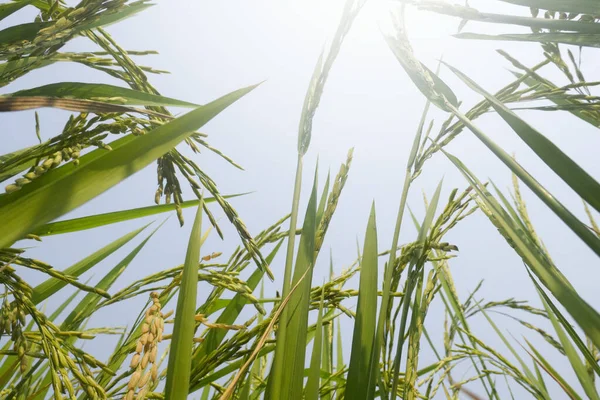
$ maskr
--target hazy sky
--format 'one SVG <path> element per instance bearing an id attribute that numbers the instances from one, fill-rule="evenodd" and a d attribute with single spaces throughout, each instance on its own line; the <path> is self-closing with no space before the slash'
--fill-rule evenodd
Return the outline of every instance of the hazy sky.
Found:
<path id="1" fill-rule="evenodd" d="M 201 129 L 209 134 L 208 141 L 246 168 L 240 172 L 207 151 L 193 158 L 216 181 L 222 193 L 256 191 L 251 195 L 231 201 L 252 233 L 257 233 L 290 211 L 296 156 L 297 127 L 304 96 L 317 57 L 336 26 L 344 2 L 337 0 L 304 0 L 206 1 L 174 0 L 162 1 L 144 13 L 107 29 L 124 48 L 130 50 L 158 50 L 160 55 L 135 58 L 140 64 L 170 71 L 171 75 L 151 76 L 151 82 L 166 96 L 203 104 L 240 87 L 266 80 L 263 84 Z M 355 260 L 357 237 L 361 245 L 372 200 L 376 203 L 380 251 L 390 246 L 407 157 L 425 100 L 399 65 L 383 39 L 378 24 L 392 4 L 369 0 L 346 40 L 332 70 L 313 124 L 312 142 L 306 156 L 301 211 L 305 209 L 317 157 L 320 165 L 320 183 L 324 183 L 328 168 L 334 176 L 350 147 L 355 147 L 353 165 L 314 274 L 314 283 L 319 285 L 328 273 L 328 251 L 332 248 L 335 272 L 339 272 Z M 479 295 L 487 300 L 526 299 L 540 305 L 524 266 L 481 212 L 477 212 L 451 231 L 446 239 L 461 249 L 450 265 L 459 294 L 464 300 L 481 279 L 486 280 Z M 433 70 L 440 55 L 492 92 L 510 82 L 509 64 L 494 51 L 503 48 L 529 66 L 543 60 L 540 45 L 466 41 L 452 38 L 459 21 L 423 12 L 408 13 L 409 35 L 417 56 Z M 597 309 L 600 305 L 597 295 L 598 260 L 538 199 L 522 188 L 534 223 L 555 261 L 581 295 Z M 554 113 L 528 112 L 520 114 L 570 155 L 594 177 L 600 176 L 598 131 L 577 119 Z M 148 274 L 182 264 L 194 211 L 184 211 L 187 223 L 182 229 L 172 217 L 131 265 L 114 290 Z M 30 253 L 62 269 L 144 223 L 139 220 L 95 230 L 46 239 Z M 491 113 L 477 120 L 477 124 L 509 153 L 515 153 L 519 161 L 578 216 L 585 220 L 581 201 L 527 149 L 499 117 Z M 73 217 L 153 204 L 157 175 L 154 164 L 68 216 Z M 467 130 L 447 148 L 483 180 L 490 178 L 503 190 L 510 186 L 511 173 Z M 466 180 L 440 153 L 427 162 L 424 172 L 414 184 L 408 202 L 418 219 L 424 216 L 422 193 L 431 196 L 440 179 L 444 178 L 442 202 L 453 188 L 466 189 Z M 112 78 L 81 66 L 61 63 L 41 69 L 1 89 L 1 94 L 58 81 L 72 81 L 117 83 Z M 4 153 L 36 143 L 33 112 L 3 114 Z M 133 319 L 146 299 L 139 299 L 100 311 L 88 326 L 125 325 Z M 42 135 L 47 139 L 60 133 L 68 114 L 51 110 L 40 111 Z M 226 238 L 223 242 L 214 234 L 202 252 L 229 251 L 238 244 L 237 236 L 219 210 Z M 523 333 L 534 340 L 558 364 L 563 362 L 556 352 L 509 318 L 496 315 L 499 325 L 521 340 Z M 443 311 L 438 300 L 427 317 L 430 333 L 441 350 Z M 441 74 L 467 108 L 479 99 L 445 69 Z M 477 318 L 472 326 L 477 335 L 507 352 L 487 323 Z M 495 0 L 470 1 L 472 7 L 500 12 L 514 10 Z M 520 29 L 469 23 L 464 31 L 514 32 Z M 92 276 L 100 276 L 129 252 L 126 248 L 106 260 Z M 589 80 L 595 80 L 591 50 L 583 52 L 583 70 Z M 402 244 L 415 240 L 416 231 L 407 217 L 401 235 Z M 103 338 L 85 347 L 98 355 L 114 341 Z M 34 15 L 31 9 L 0 24 L 0 29 Z M 94 50 L 89 43 L 80 38 L 68 47 L 77 50 Z M 278 278 L 282 276 L 283 256 L 271 266 Z M 435 132 L 446 116 L 434 110 Z M 551 66 L 543 75 L 565 81 Z M 423 363 L 434 360 L 425 344 Z M 34 283 L 45 277 L 23 271 Z M 280 283 L 266 285 L 270 295 Z M 558 365 L 558 370 L 568 373 L 568 367 Z M 209 287 L 201 286 L 200 299 Z"/>

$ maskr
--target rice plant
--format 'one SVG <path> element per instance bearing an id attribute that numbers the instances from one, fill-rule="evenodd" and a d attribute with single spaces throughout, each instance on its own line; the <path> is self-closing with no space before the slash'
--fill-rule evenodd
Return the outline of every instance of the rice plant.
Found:
<path id="1" fill-rule="evenodd" d="M 91 83 L 60 82 L 0 96 L 0 112 L 55 108 L 72 112 L 60 134 L 44 142 L 37 113 L 34 122 L 40 143 L 0 156 L 0 177 L 5 189 L 0 199 L 0 282 L 4 287 L 0 309 L 0 398 L 5 399 L 263 399 L 509 399 L 515 386 L 534 399 L 600 399 L 596 382 L 599 375 L 600 315 L 565 277 L 530 219 L 521 191 L 525 185 L 579 240 L 600 256 L 600 230 L 594 216 L 600 209 L 600 184 L 573 159 L 515 112 L 520 109 L 554 111 L 600 127 L 595 82 L 587 82 L 571 49 L 564 45 L 595 48 L 600 44 L 600 6 L 593 0 L 498 0 L 531 12 L 531 17 L 486 13 L 470 7 L 426 0 L 395 0 L 392 32 L 381 36 L 398 62 L 398 74 L 406 74 L 422 93 L 425 106 L 408 157 L 392 238 L 383 237 L 373 202 L 355 261 L 335 275 L 331 255 L 329 279 L 316 285 L 312 278 L 340 201 L 352 201 L 343 195 L 355 152 L 350 148 L 333 179 L 315 167 L 309 200 L 303 209 L 300 202 L 305 156 L 310 149 L 313 121 L 335 61 L 365 1 L 347 0 L 334 35 L 317 60 L 300 115 L 296 168 L 290 211 L 253 236 L 228 200 L 245 194 L 222 194 L 214 180 L 176 147 L 187 146 L 197 155 L 201 147 L 218 155 L 236 169 L 237 163 L 212 146 L 200 128 L 238 102 L 259 85 L 241 88 L 201 106 L 161 95 L 150 83 L 152 75 L 165 72 L 135 63 L 131 57 L 148 55 L 151 51 L 126 51 L 102 28 L 152 7 L 148 0 L 83 0 L 72 7 L 60 1 L 16 0 L 0 3 L 0 21 L 26 8 L 36 9 L 36 20 L 0 30 L 0 88 L 52 63 L 77 63 L 122 81 L 122 86 Z M 494 35 L 460 32 L 456 39 L 539 42 L 545 58 L 530 67 L 501 49 L 498 57 L 512 65 L 514 78 L 494 93 L 445 61 L 429 67 L 416 58 L 403 17 L 407 6 L 456 18 L 461 32 L 473 21 L 528 27 L 532 33 Z M 183 226 L 183 207 L 197 208 L 186 254 L 168 268 L 127 283 L 120 291 L 112 288 L 126 270 L 161 227 L 142 226 L 121 237 L 95 246 L 99 249 L 62 271 L 28 254 L 27 241 L 91 229 L 173 211 Z M 514 299 L 482 299 L 477 286 L 468 294 L 458 292 L 451 272 L 459 251 L 447 234 L 475 213 L 482 214 L 521 260 L 542 307 Z M 583 202 L 582 210 L 570 210 L 476 123 L 478 118 L 490 112 L 509 127 Z M 63 217 L 155 161 L 157 168 L 156 205 L 68 219 Z M 511 193 L 504 193 L 491 181 L 484 181 L 447 147 L 456 137 L 474 135 L 514 178 Z M 442 195 L 443 181 L 424 200 L 424 218 L 418 219 L 406 202 L 431 157 L 443 158 L 464 177 L 464 187 L 452 188 L 447 198 Z M 88 328 L 90 317 L 109 306 L 124 309 L 133 297 L 147 300 L 126 329 L 116 327 Z M 214 252 L 204 244 L 212 229 L 222 237 L 211 207 L 220 206 L 237 233 L 239 246 L 228 255 Z M 94 284 L 80 281 L 82 275 L 142 235 L 143 239 Z M 482 99 L 468 110 L 440 75 L 450 72 Z M 84 344 L 106 334 L 118 335 L 118 344 L 100 359 L 86 352 Z M 272 279 L 276 256 L 285 244 L 284 277 L 275 294 L 264 293 L 264 279 Z M 561 375 L 538 344 L 545 343 L 573 369 L 574 379 Z M 513 319 L 531 333 L 526 339 L 509 338 L 500 326 L 502 317 Z M 442 331 L 428 331 L 426 321 L 434 305 L 444 309 L 445 322 Z M 501 350 L 482 339 L 478 317 L 505 345 Z M 84 39 L 94 52 L 65 52 L 61 49 L 74 38 Z M 557 68 L 570 83 L 556 84 L 540 76 L 543 68 Z M 47 275 L 46 280 L 35 286 L 21 278 L 23 267 Z M 43 302 L 60 292 L 70 294 L 57 309 L 44 310 Z M 407 223 L 418 232 L 411 242 L 399 242 Z M 340 329 L 342 315 L 352 320 L 353 330 Z M 182 179 L 196 198 L 183 199 Z M 188 108 L 192 110 L 176 118 L 170 108 Z M 200 281 L 211 286 L 209 293 L 197 293 Z M 424 362 L 423 351 L 434 353 L 435 362 Z M 83 291 L 83 301 L 73 301 Z M 522 105 L 542 101 L 544 105 Z"/>

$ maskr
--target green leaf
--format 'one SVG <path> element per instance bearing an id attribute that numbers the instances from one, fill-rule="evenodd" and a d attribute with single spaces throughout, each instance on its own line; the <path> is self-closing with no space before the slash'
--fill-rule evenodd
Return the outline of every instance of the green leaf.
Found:
<path id="1" fill-rule="evenodd" d="M 35 161 L 33 159 L 23 163 L 19 163 L 0 172 L 0 183 L 6 180 L 35 165 Z M 37 149 L 40 145 L 35 145 L 29 147 L 20 149 L 14 152 L 8 153 L 0 156 L 0 164 L 8 161 L 15 157 L 18 157 L 31 151 Z M 5 164 L 4 168 L 8 167 Z"/>
<path id="2" fill-rule="evenodd" d="M 21 1 L 15 2 L 15 1 L 4 4 L 0 4 L 0 21 L 9 16 L 15 12 L 19 10 L 25 6 L 29 5 L 34 0 L 23 0 L 25 1 Z"/>
<path id="3" fill-rule="evenodd" d="M 214 352 L 222 342 L 228 332 L 224 329 L 211 329 L 204 338 L 204 340 L 193 357 L 194 365 L 201 365 L 206 362 L 206 358 Z M 236 294 L 233 299 L 229 300 L 225 308 L 217 319 L 216 324 L 230 325 L 234 323 L 244 308 L 248 303 L 248 299 L 240 294 Z M 257 268 L 247 280 L 246 284 L 250 290 L 255 290 L 264 275 L 264 271 Z M 265 259 L 267 264 L 271 264 L 278 252 L 283 242 L 279 241 L 275 247 Z M 192 386 L 190 392 L 197 390 L 201 387 Z"/>
<path id="4" fill-rule="evenodd" d="M 439 108 L 445 111 L 449 111 L 445 103 L 446 100 L 456 107 L 458 104 L 456 96 L 450 88 L 434 73 L 415 57 L 408 41 L 402 34 L 400 37 L 393 37 L 385 35 L 385 39 L 389 47 L 409 77 L 425 97 Z"/>
<path id="5" fill-rule="evenodd" d="M 184 400 L 188 397 L 190 378 L 192 353 L 195 322 L 195 316 L 198 280 L 198 272 L 200 255 L 202 215 L 203 210 L 202 201 L 198 207 L 195 220 L 190 237 L 184 265 L 181 278 L 174 325 L 166 377 L 165 397 L 174 400 Z"/>
<path id="6" fill-rule="evenodd" d="M 540 296 L 549 318 L 553 326 L 562 345 L 570 364 L 585 392 L 588 397 L 593 400 L 597 400 L 600 399 L 596 390 L 593 382 L 587 372 L 585 365 L 580 358 L 571 342 L 568 338 L 565 332 L 561 327 L 556 317 L 542 296 Z"/>
<path id="7" fill-rule="evenodd" d="M 122 7 L 115 12 L 108 13 L 104 13 L 97 18 L 89 24 L 85 24 L 83 27 L 78 29 L 80 31 L 85 30 L 89 30 L 94 29 L 100 27 L 105 27 L 128 18 L 148 8 L 153 6 L 154 4 L 142 2 L 136 2 Z"/>
<path id="8" fill-rule="evenodd" d="M 488 322 L 492 327 L 496 333 L 498 335 L 514 357 L 516 358 L 525 374 L 529 379 L 531 384 L 535 384 L 536 388 L 548 398 L 550 398 L 547 393 L 544 386 L 538 381 L 538 379 L 532 372 L 527 365 L 507 339 L 502 333 L 496 324 L 489 316 L 487 312 L 476 303 L 477 307 L 484 316 Z"/>
<path id="9" fill-rule="evenodd" d="M 520 118 L 493 95 L 487 92 L 476 83 L 456 68 L 446 64 L 456 75 L 472 89 L 485 97 L 497 112 L 511 127 L 517 134 L 544 162 L 549 167 L 583 199 L 598 211 L 600 211 L 600 184 L 568 156 L 557 146 L 544 136 Z"/>
<path id="10" fill-rule="evenodd" d="M 537 281 L 532 278 L 532 281 L 536 287 L 539 295 L 541 296 L 545 304 L 549 307 L 552 312 L 554 317 L 558 320 L 567 333 L 582 353 L 588 362 L 588 363 L 598 376 L 600 376 L 600 366 L 593 355 L 568 320 L 567 320 L 547 294 L 542 289 Z"/>
<path id="11" fill-rule="evenodd" d="M 373 399 L 376 385 L 375 369 L 379 366 L 378 360 L 371 362 L 371 357 L 378 357 L 373 348 L 376 333 L 378 272 L 378 251 L 375 206 L 373 202 L 365 236 L 363 255 L 360 265 L 360 272 L 359 291 L 349 367 L 347 378 L 346 399 L 353 400 Z"/>
<path id="12" fill-rule="evenodd" d="M 323 370 L 331 376 L 333 372 L 333 322 L 323 325 L 323 334 L 324 338 L 323 343 L 323 348 L 321 365 Z M 334 276 L 333 271 L 333 266 L 332 253 L 330 249 L 330 283 Z M 329 392 L 322 395 L 322 400 L 332 400 L 332 392 Z M 325 309 L 325 314 L 330 310 Z"/>
<path id="13" fill-rule="evenodd" d="M 316 175 L 305 216 L 292 282 L 292 288 L 302 279 L 297 289 L 292 295 L 287 306 L 283 311 L 279 325 L 274 360 L 269 377 L 265 396 L 266 400 L 287 399 L 291 400 L 300 399 L 302 395 L 304 365 L 306 353 L 306 343 L 311 282 L 315 256 L 316 219 L 317 207 L 317 181 Z M 308 272 L 303 280 L 304 272 Z"/>
<path id="14" fill-rule="evenodd" d="M 339 372 L 343 370 L 345 366 L 344 362 L 343 351 L 343 344 L 341 332 L 340 321 L 341 320 L 337 319 L 337 325 L 336 348 L 336 372 Z"/>
<path id="15" fill-rule="evenodd" d="M 572 213 L 548 191 L 526 170 L 499 146 L 480 130 L 469 118 L 464 115 L 457 109 L 453 108 L 452 113 L 474 133 L 476 137 L 486 145 L 494 154 L 499 159 L 545 203 L 553 212 L 600 257 L 600 239 L 593 233 Z"/>
<path id="16" fill-rule="evenodd" d="M 79 330 L 83 322 L 97 310 L 97 307 L 102 297 L 95 293 L 88 293 L 78 304 L 66 318 L 62 323 L 60 327 L 61 331 L 75 331 Z M 131 252 L 109 272 L 104 276 L 96 286 L 96 288 L 107 291 L 125 270 L 150 239 L 164 223 L 164 222 L 152 232 Z M 50 372 L 43 379 L 43 385 L 47 385 L 49 389 L 52 380 Z M 44 399 L 47 390 L 43 390 L 35 399 Z M 73 343 L 78 339 L 75 337 L 71 337 L 67 339 L 69 343 Z M 50 320 L 55 320 L 55 318 L 50 318 Z"/>
<path id="17" fill-rule="evenodd" d="M 22 111 L 48 107 L 77 112 L 98 113 L 138 113 L 156 116 L 168 119 L 171 117 L 152 110 L 136 108 L 124 105 L 114 104 L 102 101 L 78 99 L 60 98 L 44 96 L 0 96 L 0 112 L 5 112 Z"/>
<path id="18" fill-rule="evenodd" d="M 600 47 L 600 34 L 570 33 L 556 33 L 512 34 L 489 35 L 474 33 L 463 33 L 455 34 L 454 36 L 461 39 L 481 40 L 504 41 L 531 42 L 538 42 L 542 43 L 547 42 L 561 43 L 571 45 L 590 47 Z"/>
<path id="19" fill-rule="evenodd" d="M 542 254 L 539 248 L 518 229 L 510 217 L 500 206 L 480 182 L 464 165 L 459 159 L 442 150 L 449 159 L 459 170 L 478 194 L 478 198 L 489 210 L 482 209 L 506 239 L 517 252 L 533 272 L 572 316 L 596 346 L 600 346 L 600 314 L 581 298 L 563 274 L 546 258 Z"/>
<path id="20" fill-rule="evenodd" d="M 63 271 L 64 274 L 69 276 L 78 277 L 96 265 L 123 246 L 135 237 L 149 225 L 147 225 L 129 233 L 114 241 Z M 56 278 L 50 278 L 34 288 L 31 299 L 34 304 L 38 304 L 46 299 L 67 285 L 65 281 L 60 280 Z"/>
<path id="21" fill-rule="evenodd" d="M 552 377 L 559 385 L 570 398 L 574 400 L 581 400 L 581 397 L 577 393 L 567 382 L 552 366 L 531 343 L 525 339 L 529 347 L 533 351 L 534 355 L 528 352 L 534 361 Z"/>
<path id="22" fill-rule="evenodd" d="M 596 15 L 600 15 L 600 4 L 594 0 L 570 0 L 566 2 L 563 0 L 501 0 L 501 1 L 512 4 L 527 7 L 542 9 L 546 10 L 567 12 L 576 14 L 579 13 Z"/>
<path id="23" fill-rule="evenodd" d="M 73 82 L 59 82 L 30 89 L 22 90 L 5 95 L 19 97 L 40 96 L 60 98 L 66 98 L 101 101 L 108 103 L 127 105 L 156 106 L 169 106 L 195 108 L 199 105 L 166 97 L 112 85 L 104 84 Z"/>
<path id="24" fill-rule="evenodd" d="M 95 312 L 101 298 L 98 294 L 92 293 L 88 293 L 82 300 L 65 319 L 61 325 L 61 330 L 66 331 L 71 331 L 79 329 L 81 323 Z M 99 281 L 96 287 L 103 290 L 108 291 L 144 247 L 151 238 L 161 227 L 164 222 L 154 230 L 137 246 Z"/>
<path id="25" fill-rule="evenodd" d="M 51 25 L 51 22 L 31 22 L 17 25 L 6 28 L 0 31 L 0 45 L 7 45 L 13 43 L 17 41 L 21 41 L 25 40 L 30 41 L 34 39 L 40 30 Z"/>
<path id="26" fill-rule="evenodd" d="M 0 224 L 3 228 L 0 238 L 0 248 L 8 246 L 36 228 L 61 216 L 87 202 L 143 168 L 173 148 L 227 107 L 250 91 L 256 86 L 252 86 L 231 93 L 157 128 L 143 136 L 128 135 L 111 143 L 112 151 L 98 149 L 81 157 L 79 166 L 68 164 L 47 173 L 25 186 L 21 190 L 0 196 Z"/>
<path id="27" fill-rule="evenodd" d="M 328 172 L 327 178 L 319 201 L 319 205 L 317 209 L 317 225 L 320 226 L 324 212 L 326 206 L 328 202 L 328 198 L 327 196 L 329 192 L 330 180 L 330 173 Z"/>
<path id="28" fill-rule="evenodd" d="M 93 215 L 46 224 L 35 229 L 32 233 L 39 236 L 48 236 L 68 233 L 91 229 L 112 224 L 159 214 L 170 211 L 176 210 L 176 204 L 163 204 L 113 212 Z M 191 200 L 180 203 L 181 208 L 197 207 L 200 200 Z M 249 193 L 242 193 L 238 194 L 222 196 L 227 199 L 245 195 Z M 206 204 L 215 202 L 215 198 L 211 197 L 202 201 Z"/>
<path id="29" fill-rule="evenodd" d="M 405 286 L 405 293 L 403 297 L 402 312 L 398 334 L 396 353 L 394 361 L 393 377 L 391 393 L 397 393 L 398 381 L 400 373 L 400 366 L 405 339 L 405 332 L 411 296 L 414 289 L 417 285 L 419 280 L 413 272 L 417 268 L 422 269 L 423 265 L 417 265 L 425 249 L 425 243 L 429 229 L 434 218 L 441 191 L 443 179 L 438 185 L 429 205 L 423 222 L 417 238 L 418 250 L 413 253 L 409 266 L 407 275 L 408 279 Z"/>
<path id="30" fill-rule="evenodd" d="M 324 291 L 324 286 L 322 286 L 320 302 L 317 321 L 310 365 L 307 382 L 305 390 L 305 400 L 319 400 L 319 394 L 321 370 L 321 358 L 323 338 L 323 313 Z"/>
<path id="31" fill-rule="evenodd" d="M 470 7 L 464 7 L 453 4 L 437 3 L 433 4 L 423 3 L 419 8 L 450 16 L 458 17 L 464 20 L 472 21 L 479 21 L 488 23 L 509 24 L 529 27 L 539 29 L 547 29 L 557 31 L 570 31 L 582 33 L 600 33 L 600 24 L 596 23 L 583 22 L 572 20 L 537 18 L 512 15 L 498 14 L 481 12 Z"/>

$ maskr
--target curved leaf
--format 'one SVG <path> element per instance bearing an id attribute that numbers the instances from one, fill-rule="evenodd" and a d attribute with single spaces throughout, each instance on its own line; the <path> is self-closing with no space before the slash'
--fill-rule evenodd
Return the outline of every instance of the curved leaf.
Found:
<path id="1" fill-rule="evenodd" d="M 74 82 L 60 82 L 46 85 L 30 89 L 21 90 L 5 96 L 23 97 L 38 96 L 61 98 L 69 98 L 87 100 L 97 100 L 108 103 L 113 103 L 121 105 L 165 106 L 190 107 L 195 109 L 198 105 L 191 103 L 170 98 L 117 86 L 105 84 Z"/>
<path id="2" fill-rule="evenodd" d="M 38 236 L 48 236 L 68 233 L 91 229 L 112 224 L 140 218 L 175 210 L 176 208 L 175 204 L 162 204 L 151 206 L 94 215 L 67 220 L 59 221 L 43 225 L 31 232 Z M 198 206 L 199 200 L 184 201 L 180 205 L 181 208 L 186 208 Z M 226 195 L 222 197 L 227 199 L 245 195 L 246 193 Z M 204 204 L 214 202 L 215 198 L 211 197 L 203 200 Z"/>
<path id="3" fill-rule="evenodd" d="M 34 181 L 24 186 L 21 190 L 0 196 L 0 224 L 3 228 L 0 238 L 0 248 L 8 246 L 36 228 L 57 218 L 76 208 L 109 189 L 149 164 L 170 150 L 234 102 L 256 87 L 252 86 L 231 93 L 157 128 L 145 135 L 137 137 L 129 135 L 111 143 L 112 151 L 100 149 L 91 152 L 81 157 L 79 166 L 68 164 L 50 171 Z"/>

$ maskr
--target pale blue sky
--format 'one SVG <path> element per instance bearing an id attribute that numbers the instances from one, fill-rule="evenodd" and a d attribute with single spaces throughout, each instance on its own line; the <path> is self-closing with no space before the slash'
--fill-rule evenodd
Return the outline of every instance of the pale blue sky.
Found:
<path id="1" fill-rule="evenodd" d="M 252 195 L 231 202 L 254 234 L 289 212 L 296 158 L 297 126 L 307 84 L 320 51 L 337 24 L 343 2 L 338 0 L 270 0 L 209 2 L 205 1 L 165 0 L 138 16 L 107 29 L 126 50 L 158 50 L 160 55 L 135 58 L 140 64 L 170 71 L 170 75 L 150 76 L 152 83 L 166 96 L 202 104 L 240 87 L 266 80 L 262 85 L 205 126 L 209 142 L 241 164 L 246 171 L 238 171 L 207 151 L 193 157 L 216 181 L 222 193 L 256 191 Z M 313 276 L 318 285 L 328 273 L 328 252 L 331 247 L 336 273 L 349 265 L 355 258 L 357 236 L 362 244 L 370 203 L 376 201 L 380 250 L 389 247 L 408 153 L 425 101 L 386 46 L 377 24 L 377 1 L 369 0 L 346 40 L 327 83 L 321 105 L 314 120 L 312 142 L 306 157 L 301 211 L 305 207 L 317 156 L 320 164 L 320 182 L 324 183 L 328 167 L 334 175 L 350 147 L 355 147 L 353 166 Z M 528 299 L 539 305 L 524 266 L 486 218 L 479 212 L 464 221 L 446 237 L 461 250 L 450 266 L 459 292 L 463 300 L 482 278 L 486 280 L 480 294 L 487 300 Z M 511 81 L 508 63 L 493 50 L 503 48 L 529 66 L 542 60 L 540 45 L 463 41 L 451 37 L 459 21 L 426 13 L 408 14 L 410 36 L 417 56 L 433 70 L 440 55 L 491 91 Z M 597 308 L 598 260 L 544 205 L 523 188 L 533 222 L 557 264 L 585 299 Z M 597 130 L 577 119 L 554 113 L 528 112 L 521 115 L 579 162 L 592 176 L 600 177 L 600 165 L 597 161 L 600 138 Z M 185 210 L 187 224 L 181 229 L 172 217 L 137 258 L 114 289 L 123 287 L 130 281 L 183 262 L 193 211 Z M 80 233 L 46 239 L 30 253 L 62 269 L 143 223 L 139 220 Z M 585 218 L 580 200 L 532 154 L 497 116 L 490 113 L 476 122 L 509 153 L 515 152 L 519 161 L 581 218 Z M 72 213 L 71 217 L 153 204 L 156 176 L 153 165 Z M 501 189 L 510 186 L 510 172 L 467 130 L 447 148 L 482 179 L 491 178 Z M 439 153 L 426 164 L 424 172 L 414 184 L 408 202 L 418 217 L 423 217 L 422 190 L 430 196 L 440 179 L 444 177 L 443 200 L 454 186 L 464 190 L 466 182 L 448 160 Z M 62 64 L 43 68 L 1 89 L 0 94 L 58 81 L 115 82 L 112 78 L 78 65 Z M 36 141 L 32 111 L 2 115 L 3 154 Z M 87 326 L 124 325 L 133 319 L 146 299 L 138 299 L 100 312 Z M 69 113 L 44 109 L 40 113 L 43 138 L 49 138 L 59 133 Z M 237 236 L 219 211 L 227 240 L 221 242 L 215 234 L 205 245 L 205 253 L 230 250 L 238 244 Z M 446 70 L 441 75 L 467 107 L 479 99 Z M 432 336 L 441 349 L 443 313 L 438 301 L 427 318 Z M 525 333 L 547 351 L 551 360 L 561 361 L 539 338 L 523 330 L 511 320 L 498 316 L 498 321 L 518 339 Z M 503 349 L 498 339 L 481 319 L 473 327 L 480 337 Z M 598 60 L 588 48 L 583 55 L 583 70 L 589 80 L 596 80 L 593 67 Z M 494 11 L 513 10 L 494 0 L 471 1 L 471 6 Z M 471 23 L 464 30 L 489 32 L 516 31 L 520 29 Z M 96 354 L 103 354 L 112 341 L 109 337 L 85 346 Z M 109 269 L 128 252 L 124 249 L 104 262 L 95 276 Z M 414 240 L 416 233 L 407 217 L 401 237 L 402 244 Z M 1 24 L 0 29 L 34 14 L 26 9 L 19 16 Z M 91 50 L 90 44 L 78 38 L 68 48 Z M 283 257 L 278 257 L 272 267 L 277 278 L 282 276 Z M 544 75 L 566 81 L 550 67 Z M 446 116 L 435 110 L 436 128 Z M 23 271 L 34 283 L 44 277 Z M 425 350 L 422 363 L 433 360 L 429 350 Z M 278 283 L 266 287 L 272 293 Z M 568 374 L 568 367 L 557 366 Z"/>

